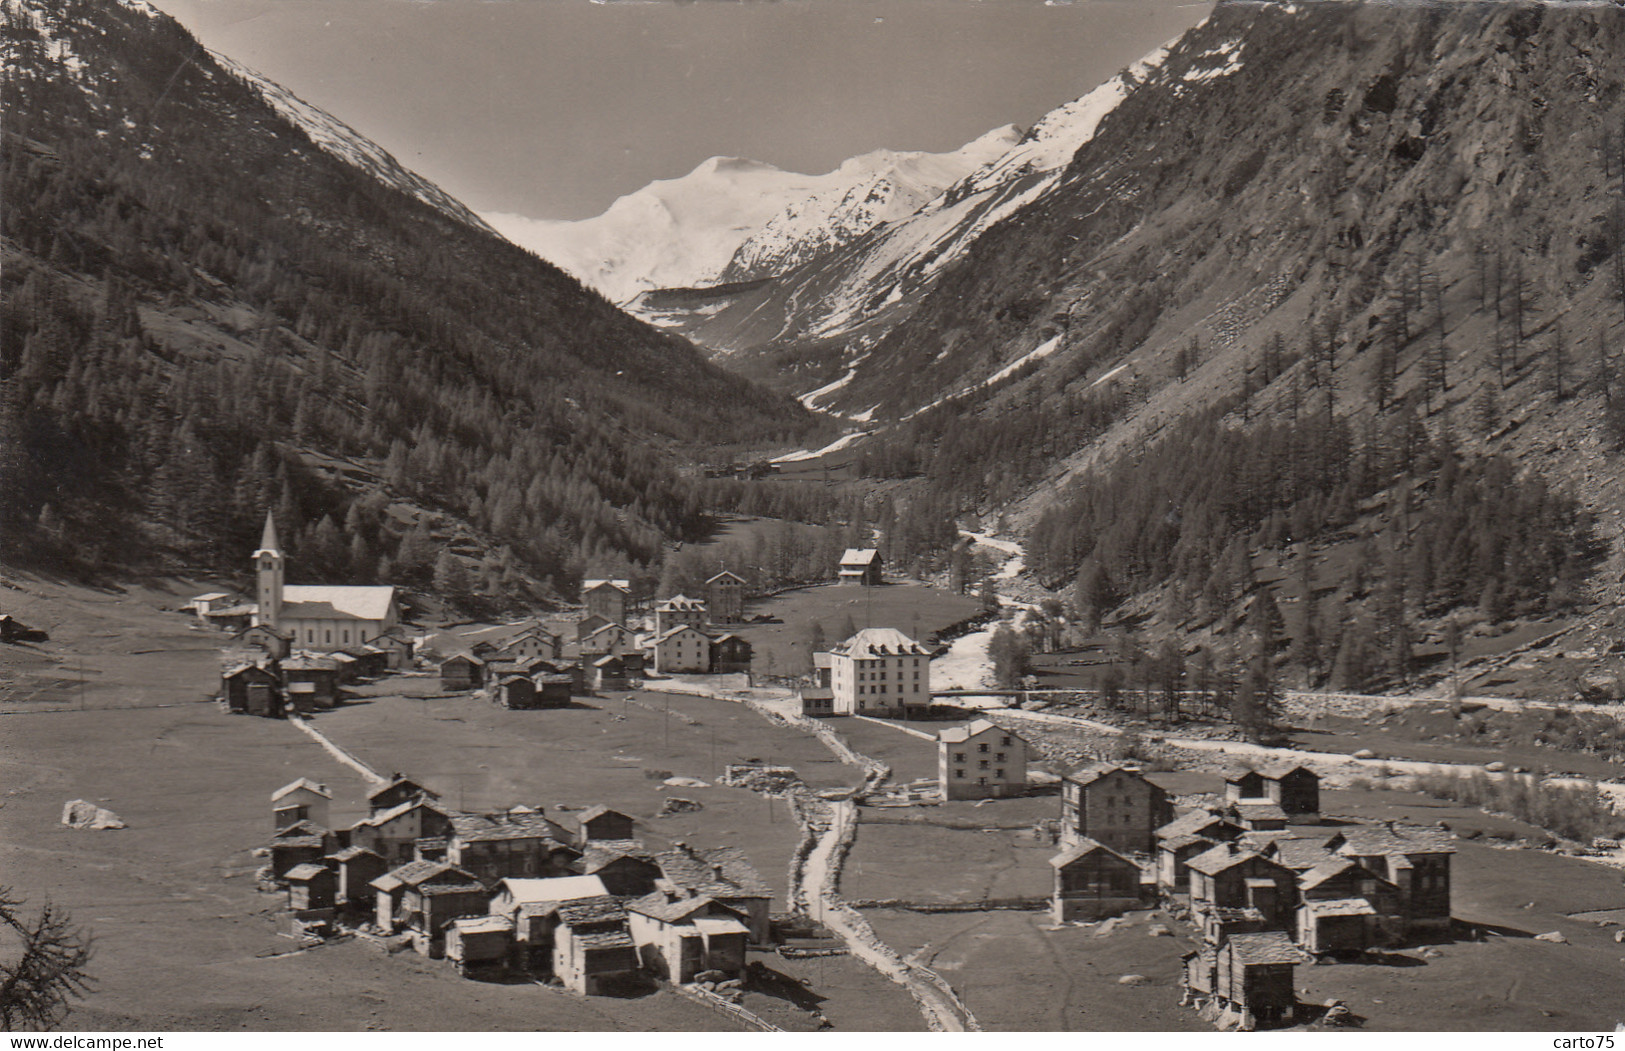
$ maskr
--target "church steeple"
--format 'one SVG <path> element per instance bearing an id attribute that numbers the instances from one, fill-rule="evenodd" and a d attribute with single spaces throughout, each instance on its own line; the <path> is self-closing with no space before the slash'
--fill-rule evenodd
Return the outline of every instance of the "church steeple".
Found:
<path id="1" fill-rule="evenodd" d="M 268 511 L 259 549 L 253 555 L 256 573 L 256 597 L 258 605 L 256 622 L 278 631 L 282 605 L 284 578 L 284 558 L 279 546 L 273 515 Z"/>

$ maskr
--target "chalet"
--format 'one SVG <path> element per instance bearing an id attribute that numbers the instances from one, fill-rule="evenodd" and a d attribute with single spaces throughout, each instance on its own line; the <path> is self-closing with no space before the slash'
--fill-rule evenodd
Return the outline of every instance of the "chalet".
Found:
<path id="1" fill-rule="evenodd" d="M 369 811 L 373 814 L 396 807 L 402 803 L 422 798 L 439 800 L 440 794 L 397 772 L 393 774 L 387 783 L 371 790 L 368 794 Z"/>
<path id="2" fill-rule="evenodd" d="M 538 627 L 522 633 L 508 640 L 501 650 L 502 655 L 510 659 L 523 657 L 534 658 L 555 659 L 559 658 L 562 641 L 558 636 Z"/>
<path id="3" fill-rule="evenodd" d="M 439 667 L 442 689 L 451 690 L 464 690 L 476 688 L 483 683 L 485 660 L 467 652 L 453 655 L 442 661 Z"/>
<path id="4" fill-rule="evenodd" d="M 445 863 L 428 861 L 414 861 L 399 867 L 372 881 L 371 886 L 376 893 L 375 924 L 386 933 L 409 932 L 415 949 L 422 955 L 437 959 L 442 955 L 445 931 L 452 920 L 462 917 L 483 915 L 488 912 L 490 896 L 483 884 L 472 875 Z"/>
<path id="5" fill-rule="evenodd" d="M 290 911 L 302 912 L 310 910 L 331 909 L 335 906 L 337 879 L 335 872 L 323 865 L 314 863 L 303 863 L 287 871 L 282 877 L 288 885 L 288 902 Z"/>
<path id="6" fill-rule="evenodd" d="M 363 663 L 356 655 L 340 650 L 335 650 L 322 655 L 321 659 L 327 661 L 336 671 L 336 684 L 341 685 L 354 682 L 365 674 Z"/>
<path id="7" fill-rule="evenodd" d="M 506 968 L 511 957 L 514 943 L 515 924 L 504 916 L 487 915 L 463 917 L 452 920 L 445 931 L 445 955 L 464 977 L 487 971 L 500 972 Z"/>
<path id="8" fill-rule="evenodd" d="M 709 672 L 711 664 L 711 639 L 696 628 L 686 625 L 680 625 L 654 638 L 648 646 L 653 654 L 653 670 L 660 675 Z"/>
<path id="9" fill-rule="evenodd" d="M 1403 922 L 1399 912 L 1398 889 L 1353 859 L 1335 856 L 1298 876 L 1300 903 L 1297 919 L 1297 940 L 1304 949 L 1315 954 L 1363 951 L 1377 945 L 1394 943 L 1403 935 Z"/>
<path id="10" fill-rule="evenodd" d="M 388 866 L 380 855 L 365 848 L 352 845 L 327 856 L 325 860 L 337 877 L 335 901 L 339 906 L 360 912 L 372 912 L 374 908 L 374 891 L 369 883 L 386 873 Z"/>
<path id="11" fill-rule="evenodd" d="M 1296 875 L 1291 870 L 1260 854 L 1231 842 L 1217 845 L 1186 863 L 1190 874 L 1190 906 L 1193 917 L 1201 921 L 1205 915 L 1220 909 L 1250 908 L 1258 910 L 1269 929 L 1287 930 L 1293 926 L 1293 916 L 1297 901 Z"/>
<path id="12" fill-rule="evenodd" d="M 606 654 L 591 661 L 589 684 L 595 692 L 615 691 L 625 691 L 628 687 L 628 680 L 625 658 L 613 654 Z"/>
<path id="13" fill-rule="evenodd" d="M 510 709 L 529 709 L 535 707 L 536 684 L 532 678 L 524 675 L 515 674 L 503 677 L 497 684 L 495 695 L 497 702 Z"/>
<path id="14" fill-rule="evenodd" d="M 658 890 L 627 903 L 629 931 L 644 969 L 678 984 L 687 983 L 704 971 L 719 971 L 733 978 L 743 975 L 750 932 L 739 913 L 709 897 L 673 898 Z"/>
<path id="15" fill-rule="evenodd" d="M 722 571 L 706 581 L 710 617 L 711 623 L 725 625 L 743 623 L 743 602 L 746 583 L 744 579 L 729 571 Z"/>
<path id="16" fill-rule="evenodd" d="M 583 660 L 589 660 L 594 657 L 609 654 L 620 655 L 634 645 L 634 635 L 620 624 L 605 624 L 578 642 L 578 650 Z"/>
<path id="17" fill-rule="evenodd" d="M 879 586 L 882 582 L 882 559 L 877 549 L 847 549 L 843 554 L 839 563 L 838 576 L 838 583 L 870 586 Z"/>
<path id="18" fill-rule="evenodd" d="M 630 596 L 630 582 L 626 580 L 598 579 L 583 580 L 582 591 L 582 602 L 589 614 L 602 617 L 612 623 L 624 625 Z"/>
<path id="19" fill-rule="evenodd" d="M 349 654 L 356 659 L 356 671 L 359 677 L 372 678 L 386 674 L 390 670 L 391 654 L 385 649 L 367 644 L 352 648 Z"/>
<path id="20" fill-rule="evenodd" d="M 274 824 L 274 828 L 280 830 L 301 821 L 307 821 L 324 828 L 329 826 L 329 809 L 332 795 L 326 786 L 302 777 L 278 789 L 271 796 Z"/>
<path id="21" fill-rule="evenodd" d="M 1358 861 L 1363 867 L 1393 885 L 1397 893 L 1398 909 L 1406 936 L 1422 931 L 1448 930 L 1451 920 L 1451 857 L 1455 852 L 1452 833 L 1447 830 L 1389 823 L 1381 826 L 1348 826 L 1340 830 L 1326 842 L 1326 849 L 1340 856 Z"/>
<path id="22" fill-rule="evenodd" d="M 581 853 L 569 845 L 570 834 L 540 813 L 518 814 L 509 812 L 492 815 L 455 815 L 451 818 L 452 832 L 447 838 L 446 861 L 492 885 L 506 878 L 550 878 L 573 874 L 572 864 Z"/>
<path id="23" fill-rule="evenodd" d="M 213 629 L 234 634 L 256 624 L 257 606 L 251 603 L 239 603 L 212 608 L 200 617 Z"/>
<path id="24" fill-rule="evenodd" d="M 634 897 L 652 892 L 661 878 L 661 870 L 652 853 L 629 843 L 611 842 L 586 845 L 574 868 L 581 874 L 598 877 L 610 893 L 622 897 Z"/>
<path id="25" fill-rule="evenodd" d="M 708 622 L 708 610 L 705 602 L 679 594 L 659 603 L 655 608 L 655 634 L 660 635 L 676 627 L 686 625 L 702 630 Z"/>
<path id="26" fill-rule="evenodd" d="M 636 973 L 639 965 L 638 953 L 630 935 L 626 910 L 615 897 L 606 895 L 560 903 L 557 909 L 557 923 L 553 937 L 553 975 L 568 989 L 582 995 L 594 995 L 607 991 L 608 985 Z"/>
<path id="27" fill-rule="evenodd" d="M 633 645 L 620 654 L 624 670 L 630 685 L 632 680 L 641 679 L 644 674 L 647 656 L 647 652 Z"/>
<path id="28" fill-rule="evenodd" d="M 409 667 L 413 664 L 414 650 L 413 642 L 397 629 L 390 632 L 383 633 L 364 640 L 366 644 L 384 652 L 387 656 L 387 667 L 391 669 L 400 669 Z"/>
<path id="29" fill-rule="evenodd" d="M 751 669 L 753 651 L 751 643 L 743 637 L 730 633 L 712 636 L 710 659 L 710 671 L 714 674 L 748 674 Z"/>
<path id="30" fill-rule="evenodd" d="M 707 851 L 698 851 L 679 841 L 673 849 L 661 852 L 656 856 L 664 879 L 674 894 L 690 897 L 709 896 L 743 916 L 756 944 L 769 944 L 771 937 L 769 909 L 772 897 L 771 890 L 738 848 L 719 848 Z"/>
<path id="31" fill-rule="evenodd" d="M 964 726 L 947 729 L 938 734 L 938 762 L 940 790 L 944 799 L 1002 798 L 1022 794 L 1026 791 L 1027 742 L 1015 733 L 983 718 Z"/>
<path id="32" fill-rule="evenodd" d="M 288 657 L 292 647 L 292 637 L 264 624 L 247 627 L 235 633 L 233 637 L 236 642 L 244 647 L 258 648 L 271 658 L 278 659 Z"/>
<path id="33" fill-rule="evenodd" d="M 601 898 L 608 893 L 602 881 L 594 876 L 571 876 L 546 879 L 503 879 L 493 891 L 489 906 L 489 914 L 506 918 L 514 924 L 514 962 L 517 967 L 545 974 L 551 973 L 558 906 L 565 902 Z"/>
<path id="34" fill-rule="evenodd" d="M 813 718 L 828 718 L 834 716 L 834 692 L 827 687 L 804 687 L 799 692 L 802 716 Z"/>
<path id="35" fill-rule="evenodd" d="M 869 628 L 860 631 L 829 651 L 836 714 L 885 714 L 929 706 L 931 695 L 930 662 L 932 651 L 894 628 Z"/>
<path id="36" fill-rule="evenodd" d="M 1227 803 L 1237 804 L 1265 800 L 1279 807 L 1292 821 L 1319 821 L 1319 775 L 1303 765 L 1237 770 L 1226 778 L 1225 799 Z"/>
<path id="37" fill-rule="evenodd" d="M 1052 904 L 1053 922 L 1058 924 L 1078 920 L 1089 922 L 1121 914 L 1140 905 L 1142 870 L 1136 862 L 1104 845 L 1086 837 L 1049 860 L 1055 874 Z"/>
<path id="38" fill-rule="evenodd" d="M 1186 1002 L 1211 1004 L 1221 1015 L 1233 1014 L 1242 1030 L 1293 1023 L 1296 1019 L 1295 966 L 1310 961 L 1283 931 L 1234 934 L 1217 946 L 1206 945 L 1185 957 Z"/>
<path id="39" fill-rule="evenodd" d="M 1241 842 L 1297 873 L 1301 874 L 1338 857 L 1325 847 L 1330 837 L 1304 837 L 1267 833 L 1246 833 L 1240 838 Z"/>
<path id="40" fill-rule="evenodd" d="M 590 843 L 604 841 L 623 841 L 635 839 L 635 823 L 634 818 L 600 803 L 580 813 L 578 819 L 579 825 L 575 839 L 576 845 L 584 848 Z"/>
<path id="41" fill-rule="evenodd" d="M 1156 829 L 1157 853 L 1157 881 L 1159 889 L 1165 894 L 1182 893 L 1189 889 L 1189 873 L 1186 867 L 1189 860 L 1221 842 L 1232 841 L 1243 834 L 1244 829 L 1221 816 L 1205 810 L 1193 810 Z"/>
<path id="42" fill-rule="evenodd" d="M 179 608 L 183 611 L 192 612 L 201 622 L 208 624 L 207 617 L 211 611 L 239 604 L 241 600 L 227 592 L 211 592 L 194 596 Z M 4 630 L 4 623 L 12 620 L 8 615 L 0 619 L 0 630 Z M 9 635 L 4 641 L 10 641 Z"/>
<path id="43" fill-rule="evenodd" d="M 1172 808 L 1165 790 L 1145 777 L 1138 769 L 1108 765 L 1093 765 L 1074 770 L 1063 777 L 1061 833 L 1063 844 L 1091 839 L 1125 854 L 1154 854 L 1157 849 L 1156 830 L 1173 820 Z"/>
<path id="44" fill-rule="evenodd" d="M 272 516 L 268 513 L 259 549 L 254 552 L 257 602 L 253 607 L 253 621 L 290 636 L 295 646 L 331 648 L 358 644 L 392 629 L 399 621 L 399 606 L 394 586 L 357 587 L 347 586 L 290 586 L 284 584 L 284 557 L 279 545 Z"/>
<path id="45" fill-rule="evenodd" d="M 601 628 L 613 624 L 620 623 L 600 615 L 590 613 L 575 623 L 575 640 L 579 643 Z"/>
<path id="46" fill-rule="evenodd" d="M 283 713 L 283 698 L 280 678 L 272 669 L 258 664 L 243 664 L 228 669 L 222 676 L 222 693 L 230 710 L 265 717 L 280 717 Z"/>
<path id="47" fill-rule="evenodd" d="M 331 708 L 337 699 L 340 676 L 340 662 L 332 658 L 300 655 L 281 662 L 280 667 L 285 683 L 289 686 L 299 683 L 310 683 L 312 688 L 308 691 L 317 707 Z"/>
<path id="48" fill-rule="evenodd" d="M 350 845 L 363 847 L 376 853 L 392 866 L 402 864 L 415 857 L 415 843 L 422 838 L 447 836 L 452 828 L 452 813 L 429 798 L 419 796 L 388 809 L 377 812 L 353 825 L 350 830 Z"/>

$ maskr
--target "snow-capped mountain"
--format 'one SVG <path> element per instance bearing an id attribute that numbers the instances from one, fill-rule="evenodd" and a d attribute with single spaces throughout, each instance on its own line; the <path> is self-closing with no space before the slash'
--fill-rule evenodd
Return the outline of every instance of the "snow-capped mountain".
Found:
<path id="1" fill-rule="evenodd" d="M 777 251 L 804 264 L 772 281 L 757 281 L 707 297 L 677 297 L 654 291 L 634 302 L 633 309 L 652 322 L 673 328 L 718 352 L 730 353 L 799 343 L 842 342 L 853 357 L 904 315 L 948 266 L 961 258 L 985 231 L 1051 191 L 1078 150 L 1091 140 L 1101 122 L 1131 94 L 1156 78 L 1169 51 L 1165 44 L 1087 94 L 1046 114 L 1031 130 L 998 155 L 965 174 L 909 215 L 890 220 L 859 238 L 829 247 L 810 245 L 808 252 L 782 245 Z M 1000 129 L 976 141 L 988 145 L 1000 141 L 1007 130 Z M 724 278 L 747 277 L 749 270 L 731 267 Z M 827 383 L 831 376 L 820 374 L 808 388 Z"/>
<path id="2" fill-rule="evenodd" d="M 379 181 L 410 194 L 453 218 L 490 232 L 497 232 L 473 211 L 435 184 L 400 164 L 391 154 L 336 117 L 298 97 L 282 86 L 227 56 L 211 51 L 212 56 L 219 65 L 254 89 L 268 105 L 300 129 L 321 149 L 372 175 Z"/>
<path id="3" fill-rule="evenodd" d="M 828 250 L 850 242 L 880 224 L 906 218 L 957 181 L 999 159 L 1024 136 L 1020 128 L 1008 125 L 990 131 L 955 152 L 940 154 L 879 150 L 850 159 L 823 179 L 826 184 L 786 206 L 739 246 L 719 281 L 726 282 L 745 281 L 782 274 Z"/>
<path id="4" fill-rule="evenodd" d="M 615 301 L 626 302 L 647 289 L 684 287 L 769 275 L 862 235 L 877 223 L 903 218 L 954 182 L 999 156 L 1019 135 L 1014 127 L 996 129 L 956 151 L 938 154 L 881 150 L 850 159 L 822 176 L 788 172 L 766 163 L 734 157 L 712 157 L 682 177 L 657 181 L 620 198 L 599 216 L 579 221 L 537 220 L 507 213 L 486 213 L 483 218 L 509 239 L 568 270 Z"/>

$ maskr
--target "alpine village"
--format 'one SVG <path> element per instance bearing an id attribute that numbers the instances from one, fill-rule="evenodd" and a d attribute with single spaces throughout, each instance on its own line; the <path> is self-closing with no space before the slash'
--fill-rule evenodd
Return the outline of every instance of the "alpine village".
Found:
<path id="1" fill-rule="evenodd" d="M 1625 990 L 1625 10 L 1615 4 L 1215 2 L 1191 29 L 1025 130 L 981 140 L 983 153 L 906 213 L 768 249 L 764 234 L 692 284 L 614 298 L 523 247 L 343 123 L 197 40 L 146 0 L 0 0 L 4 108 L 0 238 L 0 911 L 16 935 L 0 953 L 6 1030 L 1186 1031 L 1294 1029 L 1612 1031 Z"/>

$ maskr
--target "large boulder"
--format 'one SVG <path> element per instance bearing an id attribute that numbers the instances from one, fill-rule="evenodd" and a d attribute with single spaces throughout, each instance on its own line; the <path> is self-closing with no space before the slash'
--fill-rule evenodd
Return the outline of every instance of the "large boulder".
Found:
<path id="1" fill-rule="evenodd" d="M 1622 695 L 1620 675 L 1609 668 L 1591 668 L 1581 675 L 1578 682 L 1581 694 L 1585 699 L 1595 701 L 1610 701 L 1620 699 Z"/>
<path id="2" fill-rule="evenodd" d="M 113 812 L 81 799 L 65 802 L 60 822 L 72 828 L 98 830 L 127 828 L 126 824 Z"/>

